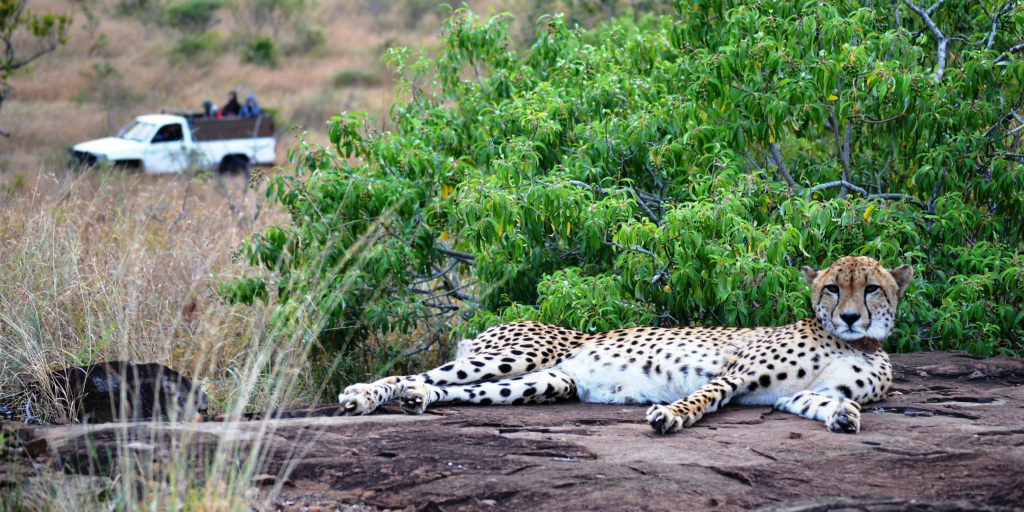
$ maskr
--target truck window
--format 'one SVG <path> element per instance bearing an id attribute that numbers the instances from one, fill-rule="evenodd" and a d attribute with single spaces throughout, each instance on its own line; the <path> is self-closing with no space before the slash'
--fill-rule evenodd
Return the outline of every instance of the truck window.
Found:
<path id="1" fill-rule="evenodd" d="M 154 136 L 151 143 L 158 143 L 178 141 L 183 141 L 183 132 L 180 124 L 169 124 L 161 127 Z"/>
<path id="2" fill-rule="evenodd" d="M 137 121 L 133 121 L 129 125 L 122 129 L 118 136 L 128 140 L 132 140 L 140 142 L 144 142 L 150 139 L 150 138 L 156 130 L 156 126 L 148 123 L 142 123 Z"/>

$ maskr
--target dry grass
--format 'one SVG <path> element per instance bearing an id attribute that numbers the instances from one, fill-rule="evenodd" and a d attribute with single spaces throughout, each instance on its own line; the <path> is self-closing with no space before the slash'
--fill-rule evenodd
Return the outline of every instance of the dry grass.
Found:
<path id="1" fill-rule="evenodd" d="M 216 281 L 252 270 L 231 261 L 231 254 L 244 237 L 270 223 L 284 223 L 284 214 L 256 205 L 256 192 L 241 195 L 243 177 L 226 179 L 234 198 L 228 202 L 215 179 L 205 176 L 164 179 L 96 170 L 83 175 L 79 172 L 39 173 L 32 181 L 14 180 L 0 187 L 0 383 L 0 403 L 20 411 L 32 387 L 54 369 L 100 361 L 127 360 L 163 363 L 202 383 L 209 394 L 211 409 L 235 416 L 252 409 L 264 409 L 308 399 L 319 391 L 300 371 L 309 348 L 301 337 L 276 336 L 265 329 L 267 305 L 227 306 L 214 296 Z M 104 508 L 127 510 L 249 510 L 257 496 L 250 480 L 261 470 L 265 451 L 258 442 L 268 427 L 259 427 L 255 442 L 243 442 L 238 436 L 222 435 L 215 453 L 196 459 L 194 428 L 171 429 L 173 439 L 141 439 L 127 423 L 111 427 L 121 446 L 110 468 L 112 479 L 61 474 L 43 466 L 38 477 L 0 496 L 0 510 L 93 510 Z M 33 401 L 32 411 L 45 422 L 73 415 L 56 398 L 44 394 Z"/>
<path id="2" fill-rule="evenodd" d="M 42 174 L 20 188 L 8 184 L 5 193 L 13 195 L 0 209 L 0 239 L 5 244 L 0 254 L 0 306 L 0 402 L 22 402 L 26 382 L 43 378 L 49 372 L 67 365 L 116 360 L 162 363 L 194 378 L 207 381 L 213 404 L 223 411 L 246 372 L 253 348 L 266 336 L 261 329 L 267 306 L 227 306 L 213 296 L 217 280 L 247 272 L 245 265 L 232 263 L 230 254 L 243 238 L 268 223 L 282 223 L 285 219 L 273 210 L 260 212 L 254 223 L 251 214 L 232 213 L 215 179 L 206 177 L 159 179 L 138 176 L 128 177 L 111 171 L 88 174 Z M 234 196 L 242 211 L 252 212 L 256 193 L 250 192 L 241 200 L 237 189 Z M 45 419 L 52 420 L 67 414 L 44 399 Z M 257 399 L 246 405 L 256 407 L 270 405 Z M 228 179 L 239 190 L 241 178 Z"/>
<path id="3" fill-rule="evenodd" d="M 106 108 L 89 101 L 90 88 L 95 86 L 88 77 L 94 63 L 108 62 L 123 74 L 135 97 L 112 115 L 111 126 L 120 127 L 136 115 L 156 112 L 164 108 L 199 110 L 204 99 L 222 105 L 229 90 L 236 90 L 243 96 L 252 91 L 263 105 L 277 109 L 281 120 L 299 124 L 313 133 L 312 141 L 324 142 L 325 121 L 343 110 L 366 112 L 382 122 L 395 95 L 390 73 L 379 61 L 385 50 L 393 45 L 437 49 L 438 16 L 429 13 L 413 31 L 394 19 L 401 14 L 394 8 L 386 15 L 375 15 L 364 0 L 326 1 L 307 14 L 307 23 L 324 31 L 327 51 L 316 56 L 283 58 L 279 66 L 273 69 L 241 62 L 238 51 L 228 51 L 206 66 L 172 65 L 167 56 L 179 33 L 166 27 L 143 23 L 135 18 L 113 16 L 117 0 L 95 0 L 92 9 L 101 15 L 94 30 L 87 30 L 85 16 L 68 0 L 30 0 L 29 7 L 37 11 L 72 12 L 76 19 L 68 43 L 10 81 L 15 88 L 0 111 L 0 126 L 13 134 L 10 139 L 0 138 L 0 181 L 6 171 L 24 172 L 50 166 L 62 157 L 72 144 L 108 135 Z M 380 85 L 337 88 L 331 84 L 335 72 L 353 70 L 380 76 Z M 219 12 L 220 21 L 214 28 L 230 46 L 233 36 L 243 31 L 227 7 Z M 485 15 L 488 7 L 502 8 L 510 1 L 470 2 L 474 10 Z M 281 162 L 291 134 L 284 132 L 277 150 Z"/>

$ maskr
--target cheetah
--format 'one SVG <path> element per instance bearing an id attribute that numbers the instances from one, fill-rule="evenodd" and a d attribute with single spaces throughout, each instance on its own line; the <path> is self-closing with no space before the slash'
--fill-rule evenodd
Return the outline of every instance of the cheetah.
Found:
<path id="1" fill-rule="evenodd" d="M 506 404 L 547 403 L 574 398 L 593 403 L 651 403 L 645 418 L 656 431 L 664 434 L 679 431 L 730 402 L 749 405 L 771 405 L 780 410 L 823 422 L 831 432 L 856 433 L 860 431 L 860 404 L 883 399 L 891 383 L 891 365 L 880 344 L 893 330 L 897 304 L 914 274 L 910 265 L 888 270 L 869 257 L 843 257 L 823 271 L 804 266 L 800 271 L 812 290 L 812 305 L 815 316 L 781 327 L 743 328 L 697 327 L 666 328 L 644 327 L 590 334 L 536 322 L 517 322 L 494 326 L 473 339 L 461 342 L 456 360 L 419 375 L 385 378 L 372 383 L 350 385 L 338 398 L 345 415 L 367 414 L 397 396 L 405 413 L 421 414 L 428 405 L 441 403 Z"/>

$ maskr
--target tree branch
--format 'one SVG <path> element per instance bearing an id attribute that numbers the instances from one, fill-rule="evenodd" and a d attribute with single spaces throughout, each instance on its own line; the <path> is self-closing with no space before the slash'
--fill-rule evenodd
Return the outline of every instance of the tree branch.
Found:
<path id="1" fill-rule="evenodd" d="M 937 44 L 937 60 L 935 78 L 937 82 L 941 81 L 944 72 L 946 56 L 946 50 L 949 40 L 934 23 L 930 16 L 945 0 L 940 0 L 926 10 L 921 9 L 908 0 L 901 1 L 913 12 L 919 16 L 932 35 L 935 39 Z"/>
<path id="2" fill-rule="evenodd" d="M 631 187 L 634 194 L 636 194 L 644 203 L 652 204 L 656 207 L 660 207 L 662 200 L 656 196 L 647 192 Z M 582 188 L 586 188 L 591 190 L 596 193 L 605 195 L 613 193 L 613 191 L 608 190 L 579 181 L 575 180 L 567 180 L 565 183 Z M 549 185 L 537 179 L 533 182 L 547 186 Z"/>
<path id="3" fill-rule="evenodd" d="M 850 178 L 850 150 L 851 128 L 850 120 L 847 118 L 844 128 L 844 138 L 841 156 L 841 161 L 843 168 L 843 182 L 849 182 Z M 846 188 L 844 188 L 841 194 L 841 198 L 845 196 Z"/>
<path id="4" fill-rule="evenodd" d="M 1012 47 L 1008 49 L 1002 54 L 994 60 L 992 64 L 995 65 L 1007 59 L 1011 54 L 1019 52 L 1024 49 L 1024 43 L 1017 45 Z"/>
<path id="5" fill-rule="evenodd" d="M 475 265 L 475 257 L 471 254 L 463 252 L 450 250 L 438 247 L 435 247 L 436 250 L 441 253 L 454 259 L 470 265 Z"/>
<path id="6" fill-rule="evenodd" d="M 997 30 L 999 19 L 1013 7 L 1014 0 L 1009 0 L 1005 6 L 994 16 L 990 16 L 992 23 L 992 28 L 988 38 L 988 42 L 986 46 L 986 50 L 990 50 Z M 988 16 L 987 9 L 985 9 L 983 0 L 978 0 L 980 5 Z"/>
<path id="7" fill-rule="evenodd" d="M 851 183 L 840 180 L 817 185 L 807 190 L 807 194 L 830 188 L 841 187 L 857 193 L 869 200 L 898 200 L 910 202 L 927 211 L 929 207 L 919 199 L 913 196 L 895 193 L 873 194 L 869 194 L 866 190 Z"/>
<path id="8" fill-rule="evenodd" d="M 839 186 L 846 188 L 863 196 L 867 196 L 869 195 L 867 191 L 857 186 L 839 179 L 838 181 L 829 182 L 817 185 L 807 190 L 807 194 L 810 194 L 822 190 L 830 188 L 841 187 Z"/>
<path id="9" fill-rule="evenodd" d="M 661 223 L 660 221 L 647 206 L 645 201 L 642 200 L 634 187 L 631 184 L 630 189 L 633 193 L 636 199 L 637 204 L 645 213 L 657 227 L 661 227 Z"/>
<path id="10" fill-rule="evenodd" d="M 769 142 L 769 148 L 777 168 L 784 179 L 789 185 L 798 192 L 800 192 L 801 188 L 793 179 L 787 170 L 783 162 L 779 151 L 775 143 Z"/>
<path id="11" fill-rule="evenodd" d="M 876 120 L 863 116 L 859 119 L 863 122 L 870 124 L 882 124 L 890 122 L 906 116 L 906 113 L 902 113 L 895 116 L 886 119 L 880 120 Z"/>
<path id="12" fill-rule="evenodd" d="M 613 246 L 621 250 L 628 252 L 636 252 L 647 255 L 653 258 L 657 258 L 655 254 L 645 249 L 637 247 L 626 247 L 619 244 L 613 241 L 602 241 L 603 244 L 609 246 Z"/>
<path id="13" fill-rule="evenodd" d="M 933 191 L 928 201 L 926 211 L 930 214 L 935 215 L 935 202 L 938 196 L 938 193 L 941 187 L 943 180 L 941 179 L 936 182 Z"/>
<path id="14" fill-rule="evenodd" d="M 1006 160 L 1012 161 L 1018 163 L 1024 164 L 1024 154 L 1002 153 L 1004 154 L 995 155 L 996 158 L 1000 158 Z"/>

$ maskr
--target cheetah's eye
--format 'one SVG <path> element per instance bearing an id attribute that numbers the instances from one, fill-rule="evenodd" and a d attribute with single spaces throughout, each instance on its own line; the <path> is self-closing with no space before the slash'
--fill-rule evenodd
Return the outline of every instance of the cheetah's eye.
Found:
<path id="1" fill-rule="evenodd" d="M 835 285 L 828 285 L 824 288 L 828 291 L 834 294 L 838 294 L 839 292 L 839 287 Z"/>
<path id="2" fill-rule="evenodd" d="M 878 290 L 879 286 L 874 285 L 870 285 L 865 288 L 865 293 L 872 293 Z"/>

